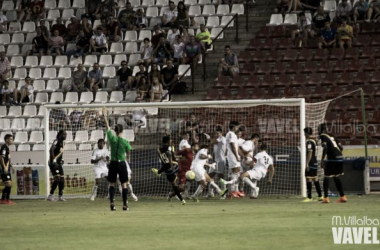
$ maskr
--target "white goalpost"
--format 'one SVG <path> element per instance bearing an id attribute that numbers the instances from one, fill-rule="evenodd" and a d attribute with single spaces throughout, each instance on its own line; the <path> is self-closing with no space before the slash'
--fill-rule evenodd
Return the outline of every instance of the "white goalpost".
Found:
<path id="1" fill-rule="evenodd" d="M 184 131 L 189 131 L 192 137 L 190 143 L 197 141 L 201 144 L 209 144 L 208 136 L 213 137 L 216 128 L 222 129 L 224 134 L 228 132 L 228 126 L 230 121 L 239 121 L 243 139 L 248 139 L 252 133 L 258 133 L 261 137 L 262 141 L 268 145 L 268 152 L 274 159 L 276 172 L 272 186 L 266 183 L 266 179 L 259 182 L 261 195 L 306 195 L 304 175 L 306 153 L 305 149 L 305 139 L 303 132 L 306 122 L 306 108 L 310 109 L 305 103 L 305 99 L 273 99 L 271 100 L 248 100 L 183 102 L 140 103 L 74 104 L 51 104 L 45 105 L 46 110 L 44 123 L 45 151 L 45 171 L 44 178 L 45 194 L 48 195 L 52 178 L 48 165 L 50 146 L 60 129 L 66 130 L 67 136 L 63 157 L 64 161 L 63 167 L 65 174 L 65 184 L 64 196 L 68 198 L 86 198 L 90 197 L 94 181 L 93 166 L 90 162 L 92 152 L 97 146 L 97 140 L 101 138 L 107 140 L 101 112 L 103 105 L 107 108 L 110 126 L 120 123 L 124 126 L 124 137 L 129 140 L 133 149 L 131 155 L 132 185 L 137 196 L 164 196 L 170 191 L 170 187 L 167 183 L 165 177 L 157 178 L 151 173 L 151 168 L 160 166 L 156 152 L 157 147 L 161 144 L 162 137 L 166 134 L 171 134 L 176 151 Z M 106 197 L 107 193 L 107 185 L 105 181 L 102 189 L 98 190 L 98 195 Z M 312 108 L 323 120 L 325 114 Z M 196 185 L 194 182 L 191 188 L 195 189 Z M 228 176 L 227 167 L 224 176 Z"/>

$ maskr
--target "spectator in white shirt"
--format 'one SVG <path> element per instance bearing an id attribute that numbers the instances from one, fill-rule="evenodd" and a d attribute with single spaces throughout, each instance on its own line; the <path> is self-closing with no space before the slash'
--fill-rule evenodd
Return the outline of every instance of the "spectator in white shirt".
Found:
<path id="1" fill-rule="evenodd" d="M 144 63 L 145 67 L 147 67 L 148 68 L 152 60 L 153 56 L 153 52 L 154 50 L 149 38 L 145 38 L 143 43 L 140 49 L 141 54 L 142 52 L 143 58 L 137 64 Z"/>
<path id="2" fill-rule="evenodd" d="M 3 83 L 3 86 L 0 91 L 1 98 L 1 102 L 0 104 L 3 105 L 6 103 L 11 103 L 11 98 L 13 94 L 14 97 L 14 90 L 10 88 L 9 87 L 9 83 L 6 79 Z M 16 90 L 15 92 L 17 92 Z"/>
<path id="3" fill-rule="evenodd" d="M 297 35 L 301 37 L 302 37 L 302 42 L 305 44 L 307 44 L 308 39 L 309 35 L 310 37 L 314 37 L 314 33 L 311 29 L 311 20 L 305 16 L 305 12 L 304 14 L 303 12 L 299 14 L 298 23 L 298 29 L 292 31 L 291 36 L 291 37 L 294 42 Z M 302 45 L 301 41 L 299 47 L 303 46 Z"/>
<path id="4" fill-rule="evenodd" d="M 97 52 L 102 54 L 106 52 L 107 48 L 107 41 L 106 37 L 103 33 L 102 28 L 98 28 L 96 31 L 96 33 L 92 36 L 90 40 L 90 44 L 92 51 L 93 52 Z"/>
<path id="5" fill-rule="evenodd" d="M 171 46 L 173 44 L 175 39 L 177 35 L 180 35 L 180 33 L 177 25 L 173 25 L 171 28 L 172 33 L 168 34 L 170 33 L 168 32 L 167 39 L 169 42 Z"/>
<path id="6" fill-rule="evenodd" d="M 6 14 L 5 16 L 1 10 L 0 13 L 0 32 L 7 31 L 7 19 Z"/>
<path id="7" fill-rule="evenodd" d="M 14 94 L 15 95 L 15 99 L 14 102 L 18 102 L 18 104 L 23 103 L 26 103 L 33 102 L 33 98 L 34 88 L 32 85 L 31 79 L 30 77 L 26 77 L 25 80 L 25 85 L 21 87 L 20 91 L 19 92 Z M 20 98 L 18 99 L 18 93 L 20 94 Z M 17 104 L 17 103 L 15 103 L 13 104 Z M 17 92 L 16 90 L 15 92 Z"/>
<path id="8" fill-rule="evenodd" d="M 343 1 L 339 3 L 336 10 L 336 16 L 340 21 L 340 18 L 344 17 L 348 18 L 347 19 L 349 23 L 351 18 L 352 7 L 351 2 L 347 0 L 341 0 Z"/>
<path id="9" fill-rule="evenodd" d="M 176 7 L 173 1 L 169 1 L 169 9 L 165 10 L 162 17 L 162 25 L 165 27 L 171 27 L 176 21 L 178 13 L 176 9 Z"/>
<path id="10" fill-rule="evenodd" d="M 177 35 L 172 45 L 171 44 L 172 49 L 174 52 L 174 62 L 177 63 L 181 64 L 182 62 L 183 53 L 185 45 L 184 43 L 181 35 Z"/>

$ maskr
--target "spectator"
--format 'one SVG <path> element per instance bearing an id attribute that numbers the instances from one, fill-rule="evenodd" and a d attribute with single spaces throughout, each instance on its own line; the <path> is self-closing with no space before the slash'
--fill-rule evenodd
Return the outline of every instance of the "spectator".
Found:
<path id="1" fill-rule="evenodd" d="M 163 27 L 171 27 L 176 21 L 178 13 L 176 10 L 176 9 L 175 5 L 173 1 L 169 1 L 169 9 L 165 10 L 161 19 Z"/>
<path id="2" fill-rule="evenodd" d="M 200 27 L 200 34 L 199 32 L 196 36 L 196 41 L 200 43 L 201 46 L 203 51 L 205 51 L 211 47 L 211 43 L 212 41 L 210 37 L 211 35 L 210 33 L 206 28 L 204 24 L 201 24 Z"/>
<path id="3" fill-rule="evenodd" d="M 289 7 L 287 13 L 290 13 L 293 9 L 293 11 L 302 10 L 316 10 L 316 9 L 320 4 L 320 2 L 318 0 L 311 3 L 315 6 L 313 6 L 308 4 L 305 2 L 310 2 L 306 0 L 300 1 L 302 0 L 290 0 L 289 4 L 288 5 Z"/>
<path id="4" fill-rule="evenodd" d="M 1 51 L 0 54 L 0 83 L 1 81 L 1 80 L 5 80 L 9 78 L 10 78 L 11 74 L 11 66 L 9 61 L 7 57 L 6 56 L 4 51 Z"/>
<path id="5" fill-rule="evenodd" d="M 83 30 L 80 30 L 78 35 L 77 36 L 74 41 L 76 44 L 76 49 L 71 50 L 66 52 L 66 54 L 69 58 L 73 55 L 76 59 L 77 58 L 80 56 L 82 56 L 88 51 L 89 47 L 89 40 L 85 35 Z"/>
<path id="6" fill-rule="evenodd" d="M 155 25 L 154 28 L 154 35 L 152 37 L 151 41 L 153 48 L 156 48 L 160 41 L 161 36 L 162 37 L 165 37 L 165 33 L 164 30 L 163 30 L 157 25 Z"/>
<path id="7" fill-rule="evenodd" d="M 18 2 L 19 4 L 17 8 L 18 20 L 19 22 L 23 22 L 26 21 L 26 18 L 28 14 L 31 10 L 30 9 L 31 4 L 31 0 L 21 0 Z"/>
<path id="8" fill-rule="evenodd" d="M 140 30 L 145 29 L 148 24 L 147 18 L 145 17 L 145 13 L 144 13 L 142 8 L 138 8 L 135 14 L 135 26 L 137 30 L 142 31 Z"/>
<path id="9" fill-rule="evenodd" d="M 356 2 L 353 8 L 352 14 L 354 23 L 357 23 L 357 20 L 365 20 L 367 10 L 365 0 L 361 0 L 357 2 Z"/>
<path id="10" fill-rule="evenodd" d="M 173 64 L 172 60 L 167 60 L 166 65 L 168 66 L 161 70 L 161 81 L 160 81 L 165 89 L 167 89 L 171 87 L 173 83 L 175 83 L 178 79 L 178 72 L 177 68 L 174 67 Z"/>
<path id="11" fill-rule="evenodd" d="M 136 101 L 139 102 L 143 101 L 146 97 L 147 92 L 148 94 L 149 88 L 149 87 L 147 83 L 147 78 L 143 77 L 140 77 L 139 83 L 137 85 L 136 90 L 137 94 Z"/>
<path id="12" fill-rule="evenodd" d="M 178 13 L 176 23 L 176 25 L 180 27 L 181 28 L 185 28 L 189 27 L 189 16 L 188 11 L 183 1 L 179 1 L 177 7 Z"/>
<path id="13" fill-rule="evenodd" d="M 135 78 L 136 87 L 139 84 L 141 76 L 142 77 L 143 77 L 147 79 L 148 77 L 148 73 L 145 68 L 144 66 L 145 65 L 141 63 L 140 65 L 139 63 L 139 69 L 140 71 L 136 73 Z"/>
<path id="14" fill-rule="evenodd" d="M 44 16 L 46 11 L 44 5 L 44 1 L 40 0 L 36 0 L 32 2 L 30 2 L 29 9 L 30 10 L 27 14 L 26 20 L 28 20 L 36 22 L 36 25 Z"/>
<path id="15" fill-rule="evenodd" d="M 183 55 L 182 64 L 188 64 L 192 63 L 194 68 L 198 62 L 201 55 L 201 45 L 197 42 L 196 41 L 194 36 L 190 36 L 190 41 L 187 43 L 186 44 L 184 48 Z"/>
<path id="16" fill-rule="evenodd" d="M 68 24 L 67 29 L 66 41 L 73 41 L 78 35 L 81 28 L 81 24 L 80 23 L 76 17 L 77 16 L 72 16 L 71 18 L 71 22 L 72 23 Z"/>
<path id="17" fill-rule="evenodd" d="M 14 104 L 26 103 L 33 102 L 33 98 L 34 88 L 32 85 L 31 79 L 30 77 L 26 77 L 25 80 L 25 85 L 21 87 L 20 91 L 15 90 L 14 97 Z M 17 95 L 20 94 L 20 96 Z M 16 103 L 17 102 L 19 103 Z"/>
<path id="18" fill-rule="evenodd" d="M 150 92 L 150 101 L 152 102 L 156 101 L 160 101 L 162 99 L 163 95 L 163 87 L 161 83 L 159 82 L 159 78 L 155 77 L 153 77 L 153 81 Z"/>
<path id="19" fill-rule="evenodd" d="M 153 56 L 153 47 L 150 42 L 149 38 L 145 38 L 140 50 L 143 56 L 142 60 L 139 61 L 138 64 L 144 63 L 145 65 L 145 67 L 149 67 L 150 64 L 152 60 Z"/>
<path id="20" fill-rule="evenodd" d="M 289 0 L 277 0 L 276 4 L 277 4 L 275 9 L 274 10 L 275 13 L 279 13 L 284 14 L 289 10 Z"/>
<path id="21" fill-rule="evenodd" d="M 313 18 L 314 29 L 317 34 L 320 34 L 321 30 L 325 27 L 325 23 L 330 21 L 330 17 L 329 14 L 324 12 L 323 6 L 319 6 Z"/>
<path id="22" fill-rule="evenodd" d="M 147 82 L 148 80 L 148 85 L 151 85 L 153 81 L 153 77 L 158 77 L 156 78 L 161 79 L 160 69 L 159 71 L 157 63 L 152 63 L 150 72 L 148 73 L 148 77 Z"/>
<path id="23" fill-rule="evenodd" d="M 106 18 L 115 13 L 115 1 L 113 0 L 104 0 L 102 4 L 98 6 L 100 6 L 100 12 L 102 16 L 102 18 Z"/>
<path id="24" fill-rule="evenodd" d="M 12 103 L 12 98 L 16 98 L 13 96 L 15 96 L 14 91 L 13 89 L 9 88 L 9 82 L 6 80 L 4 80 L 3 83 L 3 87 L 2 87 L 0 92 L 1 96 L 1 102 L 0 104 L 3 105 L 6 103 Z M 15 91 L 16 93 L 17 91 L 17 90 Z"/>
<path id="25" fill-rule="evenodd" d="M 86 13 L 88 17 L 92 20 L 92 22 L 96 19 L 100 19 L 101 17 L 100 11 L 101 0 L 86 0 L 85 4 L 86 8 Z M 83 20 L 83 17 L 82 18 Z"/>
<path id="26" fill-rule="evenodd" d="M 63 109 L 53 109 L 50 111 L 49 118 L 49 123 L 50 129 L 57 130 L 67 130 L 67 128 L 70 123 L 70 121 L 66 113 Z M 54 103 L 57 105 L 62 104 L 58 101 Z"/>
<path id="27" fill-rule="evenodd" d="M 83 17 L 82 20 L 81 28 L 80 29 L 84 31 L 84 35 L 89 39 L 92 37 L 93 31 L 91 25 L 89 23 L 87 18 L 85 17 Z"/>
<path id="28" fill-rule="evenodd" d="M 3 11 L 0 11 L 0 35 L 3 31 L 7 31 L 7 25 L 8 23 L 6 15 L 4 15 Z"/>
<path id="29" fill-rule="evenodd" d="M 335 48 L 336 46 L 336 31 L 332 26 L 331 28 L 330 23 L 331 22 L 327 21 L 325 23 L 325 28 L 321 30 L 321 35 L 322 35 L 318 44 L 318 48 L 321 49 L 324 47 L 330 48 L 331 47 Z"/>
<path id="30" fill-rule="evenodd" d="M 174 24 L 171 28 L 171 31 L 173 32 L 169 33 L 168 31 L 167 39 L 170 45 L 172 45 L 177 35 L 180 35 L 180 32 L 177 26 L 175 25 Z"/>
<path id="31" fill-rule="evenodd" d="M 94 97 L 99 88 L 103 88 L 103 85 L 102 72 L 100 68 L 98 63 L 94 63 L 93 66 L 93 68 L 90 72 L 89 70 L 88 76 L 87 89 L 88 89 L 94 93 Z"/>
<path id="32" fill-rule="evenodd" d="M 116 74 L 117 78 L 117 85 L 115 86 L 115 90 L 123 90 L 127 91 L 129 89 L 127 88 L 132 89 L 133 79 L 132 74 L 133 74 L 132 70 L 128 67 L 127 62 L 125 60 L 121 62 L 121 67 L 117 72 Z"/>
<path id="33" fill-rule="evenodd" d="M 372 0 L 372 1 L 369 6 L 367 13 L 367 17 L 366 22 L 370 22 L 371 18 L 373 18 L 376 22 L 380 17 L 380 0 Z"/>
<path id="34" fill-rule="evenodd" d="M 343 1 L 339 3 L 336 10 L 336 17 L 339 21 L 344 17 L 347 19 L 345 20 L 350 20 L 351 10 L 352 12 L 352 7 L 351 2 L 350 2 L 347 0 L 341 0 Z"/>
<path id="35" fill-rule="evenodd" d="M 35 53 L 38 53 L 40 58 L 47 52 L 49 39 L 43 34 L 40 27 L 37 27 L 36 30 L 36 37 L 33 38 L 32 43 L 32 50 L 29 51 L 25 54 L 28 56 Z"/>
<path id="36" fill-rule="evenodd" d="M 57 18 L 56 22 L 57 23 L 53 25 L 50 30 L 51 31 L 51 35 L 54 35 L 54 31 L 57 30 L 59 31 L 59 36 L 64 37 L 66 36 L 67 29 L 65 25 L 62 23 L 62 19 L 61 18 Z"/>
<path id="37" fill-rule="evenodd" d="M 64 88 L 64 92 L 71 92 L 69 91 L 76 92 L 82 92 L 89 91 L 86 87 L 87 73 L 84 69 L 82 64 L 78 64 L 77 68 L 78 68 L 72 75 L 72 83 L 68 85 Z"/>
<path id="38" fill-rule="evenodd" d="M 98 28 L 102 29 L 102 32 L 107 38 L 109 33 L 108 31 L 109 31 L 108 27 L 107 20 L 106 18 L 102 18 L 101 21 L 101 23 L 95 27 L 95 31 L 96 30 L 100 29 Z"/>
<path id="39" fill-rule="evenodd" d="M 81 122 L 84 128 L 92 130 L 95 129 L 97 129 L 97 124 L 99 120 L 99 112 L 96 110 L 86 110 L 84 114 L 81 117 Z"/>
<path id="40" fill-rule="evenodd" d="M 158 44 L 153 53 L 155 60 L 154 58 L 154 62 L 159 63 L 166 63 L 166 60 L 171 58 L 170 47 L 169 42 L 168 44 L 164 36 L 160 38 L 160 43 Z"/>
<path id="41" fill-rule="evenodd" d="M 300 47 L 301 47 L 303 42 L 305 44 L 307 44 L 308 38 L 309 36 L 313 38 L 314 34 L 311 30 L 311 20 L 305 16 L 305 12 L 304 14 L 303 12 L 299 14 L 298 22 L 297 27 L 298 25 L 298 29 L 292 31 L 291 36 L 291 37 L 294 42 L 297 35 L 301 37 L 302 37 L 302 41 L 301 40 L 299 46 Z"/>
<path id="42" fill-rule="evenodd" d="M 348 26 L 346 17 L 341 17 L 342 24 L 340 26 L 337 31 L 338 36 L 339 46 L 340 48 L 344 48 L 344 45 L 347 45 L 348 48 L 351 48 L 352 46 L 353 33 L 353 29 L 352 26 L 349 25 Z"/>
<path id="43" fill-rule="evenodd" d="M 184 44 L 188 43 L 190 40 L 189 36 L 188 29 L 184 29 L 186 28 L 182 29 L 182 39 Z"/>
<path id="44" fill-rule="evenodd" d="M 46 21 L 42 20 L 40 22 L 41 33 L 47 37 L 48 38 L 50 38 L 50 32 L 45 24 L 45 22 Z"/>
<path id="45" fill-rule="evenodd" d="M 219 64 L 219 68 L 218 73 L 219 71 L 219 78 L 222 74 L 226 75 L 229 75 L 233 77 L 237 74 L 239 73 L 239 67 L 238 60 L 237 56 L 233 53 L 232 52 L 230 46 L 226 45 L 228 46 L 225 46 L 225 53 L 224 58 L 221 59 Z"/>
<path id="46" fill-rule="evenodd" d="M 102 29 L 100 28 L 98 28 L 96 33 L 92 36 L 90 40 L 90 44 L 92 51 L 93 52 L 97 52 L 102 54 L 106 52 L 107 50 L 107 43 L 106 36 L 102 33 Z"/>
<path id="47" fill-rule="evenodd" d="M 59 32 L 58 30 L 54 30 L 54 36 L 51 37 L 49 41 L 49 45 L 50 47 L 47 51 L 47 55 L 51 55 L 52 51 L 54 54 L 54 51 L 57 55 L 61 55 L 63 52 L 62 48 L 65 44 L 65 43 L 64 39 L 60 36 L 59 37 Z"/>
<path id="48" fill-rule="evenodd" d="M 174 62 L 177 63 L 181 64 L 182 63 L 183 53 L 185 45 L 184 43 L 181 35 L 177 35 L 175 40 L 173 44 L 172 45 L 172 49 L 174 52 Z"/>
<path id="49" fill-rule="evenodd" d="M 135 12 L 132 7 L 130 2 L 128 1 L 126 4 L 126 8 L 121 11 L 120 12 L 118 16 L 118 20 L 120 24 L 120 28 L 129 30 L 133 30 L 134 28 L 133 24 L 135 19 L 134 14 L 135 16 Z"/>
<path id="50" fill-rule="evenodd" d="M 108 37 L 110 42 L 119 42 L 121 39 L 121 32 L 120 27 L 118 23 L 114 18 L 114 16 L 110 15 L 109 18 L 109 22 L 107 26 L 108 30 Z"/>

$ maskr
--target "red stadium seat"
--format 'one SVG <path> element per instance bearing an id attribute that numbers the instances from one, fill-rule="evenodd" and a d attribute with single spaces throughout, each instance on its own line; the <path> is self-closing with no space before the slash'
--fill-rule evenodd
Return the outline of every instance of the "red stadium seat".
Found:
<path id="1" fill-rule="evenodd" d="M 267 38 L 271 36 L 272 32 L 271 28 L 267 26 L 262 26 L 259 31 L 258 30 L 255 37 L 258 38 Z"/>
<path id="2" fill-rule="evenodd" d="M 272 71 L 271 70 L 271 74 L 283 74 L 285 72 L 286 68 L 286 64 L 282 62 L 277 62 Z"/>
<path id="3" fill-rule="evenodd" d="M 293 42 L 291 38 L 282 38 L 277 45 L 277 49 L 282 50 L 287 50 L 292 48 L 293 44 Z"/>
<path id="4" fill-rule="evenodd" d="M 262 62 L 258 68 L 256 72 L 256 74 L 269 74 L 271 71 L 271 65 L 269 63 L 263 62 Z"/>
<path id="5" fill-rule="evenodd" d="M 292 80 L 289 75 L 283 74 L 282 73 L 279 77 L 279 78 L 276 84 L 276 87 L 283 87 L 290 86 L 292 82 Z"/>
<path id="6" fill-rule="evenodd" d="M 304 86 L 306 84 L 307 80 L 305 75 L 301 74 L 297 74 L 294 79 L 292 86 Z"/>
<path id="7" fill-rule="evenodd" d="M 379 47 L 380 45 L 380 34 L 376 34 L 372 36 L 372 38 L 370 42 L 370 46 Z"/>
<path id="8" fill-rule="evenodd" d="M 337 73 L 341 73 L 347 70 L 346 62 L 342 60 L 338 60 L 338 62 L 337 60 L 333 68 L 332 72 Z"/>
<path id="9" fill-rule="evenodd" d="M 284 92 L 284 94 L 286 98 L 290 98 L 293 97 L 298 96 L 298 91 L 296 87 L 293 87 L 288 85 L 285 89 Z"/>
<path id="10" fill-rule="evenodd" d="M 245 63 L 243 69 L 240 74 L 247 75 L 253 74 L 255 71 L 255 63 L 249 62 L 250 63 Z"/>
<path id="11" fill-rule="evenodd" d="M 349 72 L 359 72 L 363 70 L 363 63 L 361 61 L 357 60 L 352 60 L 346 71 Z"/>
<path id="12" fill-rule="evenodd" d="M 213 87 L 218 88 L 227 88 L 230 84 L 230 78 L 227 76 L 223 76 L 223 75 L 219 77 L 218 76 L 218 80 L 215 86 Z"/>
<path id="13" fill-rule="evenodd" d="M 366 46 L 366 47 L 363 48 L 362 53 L 359 57 L 361 59 L 367 59 L 375 57 L 374 56 L 374 52 L 375 54 L 374 48 Z"/>
<path id="14" fill-rule="evenodd" d="M 322 86 L 317 86 L 314 91 L 314 92 L 311 97 L 312 99 L 316 99 L 323 100 L 327 98 L 325 98 L 326 96 L 326 87 Z"/>
<path id="15" fill-rule="evenodd" d="M 367 99 L 365 105 L 365 110 L 370 111 L 374 110 L 378 108 L 379 103 L 374 101 L 373 99 Z"/>
<path id="16" fill-rule="evenodd" d="M 375 23 L 362 23 L 360 26 L 360 33 L 363 34 L 369 34 L 374 32 L 376 28 L 375 25 Z"/>
<path id="17" fill-rule="evenodd" d="M 309 61 L 305 63 L 305 65 L 304 69 L 300 72 L 308 74 L 315 72 L 318 67 L 317 66 L 316 62 L 314 61 Z"/>
<path id="18" fill-rule="evenodd" d="M 223 89 L 223 90 L 219 97 L 220 97 L 221 100 L 229 100 L 234 99 L 233 95 L 230 89 Z"/>
<path id="19" fill-rule="evenodd" d="M 271 88 L 268 90 L 267 97 L 269 99 L 277 99 L 281 97 L 281 93 L 278 88 Z"/>
<path id="20" fill-rule="evenodd" d="M 271 50 L 275 48 L 276 47 L 276 43 L 274 39 L 268 38 L 266 39 L 265 40 L 263 44 L 262 43 L 261 49 L 266 50 Z"/>
<path id="21" fill-rule="evenodd" d="M 320 74 L 311 74 L 309 77 L 309 78 L 306 83 L 306 86 L 311 86 L 309 87 L 316 86 L 320 86 L 322 83 L 322 78 Z"/>
<path id="22" fill-rule="evenodd" d="M 258 89 L 254 89 L 256 90 L 252 92 L 251 97 L 253 99 L 264 99 L 266 98 L 266 94 L 264 89 L 260 88 L 256 88 Z"/>
<path id="23" fill-rule="evenodd" d="M 317 50 L 316 50 L 314 55 L 313 56 L 312 60 L 317 61 L 323 61 L 327 60 L 328 55 L 328 51 L 325 49 L 319 49 Z"/>
<path id="24" fill-rule="evenodd" d="M 235 75 L 232 80 L 232 82 L 230 86 L 230 88 L 239 88 L 245 85 L 245 80 L 242 76 L 238 75 Z"/>
<path id="25" fill-rule="evenodd" d="M 298 74 L 296 73 L 300 72 L 301 68 L 299 64 L 297 63 L 299 62 L 290 62 L 288 69 L 286 70 L 286 74 Z"/>
<path id="26" fill-rule="evenodd" d="M 372 97 L 376 96 L 376 94 L 375 89 L 373 85 L 364 85 L 366 86 L 361 86 L 361 87 L 363 90 L 364 97 L 368 97 L 372 98 Z M 355 84 L 355 81 L 354 82 Z"/>
<path id="27" fill-rule="evenodd" d="M 336 85 L 337 81 L 337 75 L 334 73 L 327 73 L 325 76 L 325 77 L 322 82 L 322 85 L 325 86 L 331 86 Z"/>
<path id="28" fill-rule="evenodd" d="M 282 61 L 286 62 L 295 61 L 298 55 L 297 56 L 297 51 L 293 50 L 286 50 L 285 52 L 284 50 L 284 54 L 282 60 Z"/>
<path id="29" fill-rule="evenodd" d="M 338 96 L 342 93 L 342 88 L 339 86 L 332 86 L 328 92 L 326 88 L 325 91 L 328 99 L 334 98 Z"/>
<path id="30" fill-rule="evenodd" d="M 302 49 L 299 54 L 297 58 L 297 61 L 306 61 L 311 60 L 312 56 L 311 50 L 307 49 Z"/>
<path id="31" fill-rule="evenodd" d="M 350 85 L 352 83 L 353 79 L 352 75 L 348 73 L 344 74 L 342 74 L 340 79 L 337 81 L 337 85 Z"/>
<path id="32" fill-rule="evenodd" d="M 284 36 L 285 31 L 284 26 L 280 25 L 279 26 L 275 26 L 272 31 L 271 37 L 274 38 L 280 38 Z M 280 41 L 283 40 L 288 40 L 286 39 L 280 39 Z"/>
<path id="33" fill-rule="evenodd" d="M 266 52 L 265 51 L 257 50 L 259 51 L 255 51 L 253 56 L 252 57 L 252 61 L 255 62 L 263 62 L 265 60 L 266 56 Z"/>
<path id="34" fill-rule="evenodd" d="M 369 59 L 363 69 L 365 71 L 376 71 L 378 67 L 377 62 L 376 64 L 376 59 L 375 59 L 371 58 L 373 59 Z"/>
<path id="35" fill-rule="evenodd" d="M 238 91 L 235 97 L 237 99 L 249 99 L 250 96 L 249 91 L 245 90 L 247 89 L 241 88 L 239 89 L 238 90 Z"/>
<path id="36" fill-rule="evenodd" d="M 250 42 L 249 46 L 249 50 L 260 50 L 262 45 L 262 43 L 260 39 L 252 39 Z"/>
<path id="37" fill-rule="evenodd" d="M 368 46 L 371 40 L 371 38 L 367 35 L 363 35 L 359 36 L 356 40 L 353 45 L 356 47 L 364 47 Z"/>
<path id="38" fill-rule="evenodd" d="M 361 99 L 354 99 L 350 101 L 347 109 L 349 111 L 356 111 L 361 110 Z"/>
<path id="39" fill-rule="evenodd" d="M 251 58 L 251 52 L 249 51 L 240 51 L 238 58 L 239 62 L 241 62 L 245 63 L 250 62 Z"/>
<path id="40" fill-rule="evenodd" d="M 205 100 L 219 100 L 219 92 L 215 89 L 209 89 L 205 98 Z"/>
<path id="41" fill-rule="evenodd" d="M 248 79 L 245 85 L 245 87 L 249 88 L 251 87 L 255 87 L 259 86 L 261 81 L 260 80 L 258 76 L 256 75 L 251 75 Z"/>
<path id="42" fill-rule="evenodd" d="M 330 60 L 342 60 L 343 57 L 345 53 L 344 49 L 338 48 L 334 48 L 336 49 L 332 49 L 331 52 L 329 59 Z"/>
<path id="43" fill-rule="evenodd" d="M 261 88 L 265 88 L 272 87 L 275 85 L 276 81 L 275 77 L 272 75 L 265 75 L 261 84 L 260 85 Z"/>
<path id="44" fill-rule="evenodd" d="M 367 83 L 369 79 L 368 75 L 366 74 L 368 73 L 362 72 L 358 72 L 353 82 L 351 82 L 355 85 L 363 85 L 367 84 Z M 372 87 L 373 89 L 373 86 L 369 86 L 367 87 Z"/>
<path id="45" fill-rule="evenodd" d="M 318 67 L 317 68 L 316 72 L 319 73 L 327 73 L 331 72 L 332 68 L 331 70 L 332 67 L 330 62 L 326 60 L 326 61 L 321 62 L 320 66 Z"/>
<path id="46" fill-rule="evenodd" d="M 279 61 L 281 57 L 281 53 L 278 51 L 276 50 L 274 50 L 270 52 L 266 60 L 268 62 L 274 62 Z"/>
<path id="47" fill-rule="evenodd" d="M 373 78 L 369 79 L 369 83 L 372 84 L 376 84 L 380 83 L 380 71 L 375 71 L 377 72 L 374 72 L 372 77 Z"/>
<path id="48" fill-rule="evenodd" d="M 344 54 L 344 59 L 357 59 L 359 55 L 359 52 L 357 48 L 348 48 L 346 51 L 345 56 Z"/>

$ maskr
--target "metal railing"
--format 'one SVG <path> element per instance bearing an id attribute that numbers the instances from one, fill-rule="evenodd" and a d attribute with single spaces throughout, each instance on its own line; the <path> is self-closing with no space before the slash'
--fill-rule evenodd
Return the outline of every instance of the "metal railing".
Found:
<path id="1" fill-rule="evenodd" d="M 229 26 L 230 24 L 236 20 L 235 25 L 236 34 L 235 37 L 236 43 L 239 43 L 239 15 L 235 14 L 231 20 L 227 23 L 214 39 L 213 38 L 210 44 L 210 45 L 214 45 L 218 40 L 218 39 Z M 190 70 L 191 70 L 191 74 L 192 82 L 191 91 L 193 95 L 195 86 L 194 83 L 194 77 L 193 64 L 194 63 L 190 62 L 190 66 L 178 79 L 171 87 L 166 94 L 162 97 L 161 102 L 167 97 L 167 95 L 171 94 L 172 92 L 180 81 L 185 77 Z M 249 12 L 251 1 L 252 0 L 247 0 L 245 3 L 245 9 L 244 7 L 245 12 L 246 32 L 250 31 L 249 30 Z M 205 50 L 204 52 L 202 52 L 203 74 L 203 81 L 206 81 L 206 75 L 207 65 L 206 60 L 207 54 Z"/>

